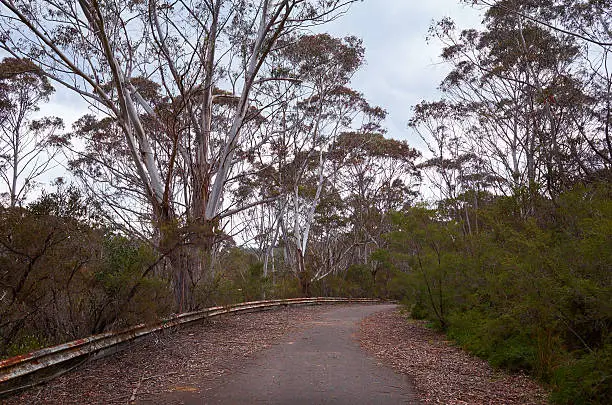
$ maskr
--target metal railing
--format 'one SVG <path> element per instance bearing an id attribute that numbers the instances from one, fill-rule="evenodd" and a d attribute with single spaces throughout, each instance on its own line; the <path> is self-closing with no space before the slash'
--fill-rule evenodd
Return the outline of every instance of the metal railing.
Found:
<path id="1" fill-rule="evenodd" d="M 317 298 L 303 298 L 256 301 L 230 305 L 213 307 L 198 311 L 180 314 L 150 325 L 142 324 L 120 331 L 99 334 L 39 350 L 26 354 L 0 361 L 0 396 L 4 396 L 49 380 L 69 371 L 74 368 L 89 360 L 106 356 L 121 350 L 126 344 L 149 334 L 225 314 L 263 310 L 282 306 L 297 305 L 310 305 L 340 303 L 377 303 L 381 300 L 362 298 L 340 298 L 321 297 Z"/>

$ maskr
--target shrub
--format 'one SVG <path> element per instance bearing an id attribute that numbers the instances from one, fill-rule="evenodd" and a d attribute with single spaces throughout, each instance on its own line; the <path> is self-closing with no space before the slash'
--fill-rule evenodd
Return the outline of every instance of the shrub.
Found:
<path id="1" fill-rule="evenodd" d="M 609 404 L 610 398 L 612 398 L 612 344 L 607 344 L 603 347 L 578 359 L 572 360 L 556 369 L 554 373 L 552 381 L 553 391 L 551 395 L 551 401 L 558 404 L 569 405 L 604 405 Z"/>
<path id="2" fill-rule="evenodd" d="M 554 387 L 553 401 L 564 404 L 603 403 L 610 398 L 610 330 L 612 326 L 612 248 L 612 187 L 607 183 L 586 185 L 579 185 L 559 196 L 555 204 L 543 198 L 539 198 L 530 216 L 524 214 L 521 197 L 493 197 L 481 204 L 473 216 L 478 219 L 478 232 L 466 232 L 459 219 L 449 216 L 448 212 L 412 207 L 392 216 L 395 229 L 387 236 L 390 246 L 384 265 L 390 269 L 403 269 L 402 289 L 413 317 L 429 319 L 466 349 L 488 360 L 494 366 L 514 371 L 525 370 Z"/>

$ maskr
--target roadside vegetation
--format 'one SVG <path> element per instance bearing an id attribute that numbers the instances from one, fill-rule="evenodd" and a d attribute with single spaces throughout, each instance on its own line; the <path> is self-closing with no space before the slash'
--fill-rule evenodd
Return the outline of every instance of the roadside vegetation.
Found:
<path id="1" fill-rule="evenodd" d="M 442 58 L 452 70 L 440 85 L 444 97 L 436 101 L 425 101 L 414 107 L 410 125 L 428 143 L 429 157 L 418 165 L 438 196 L 436 204 L 417 204 L 390 215 L 394 230 L 386 235 L 389 246 L 376 254 L 386 266 L 401 275 L 407 305 L 415 318 L 427 319 L 463 347 L 497 367 L 530 373 L 551 388 L 550 402 L 560 404 L 606 404 L 612 397 L 612 184 L 611 91 L 612 77 L 607 67 L 610 63 L 612 7 L 607 3 L 595 1 L 469 1 L 484 10 L 484 28 L 458 30 L 449 18 L 432 25 L 431 39 L 444 43 Z"/>
<path id="2" fill-rule="evenodd" d="M 432 25 L 428 40 L 443 45 L 441 57 L 450 72 L 440 85 L 441 98 L 413 106 L 408 126 L 427 145 L 422 152 L 387 135 L 384 123 L 387 112 L 350 87 L 352 77 L 364 63 L 365 50 L 359 38 L 313 34 L 309 29 L 341 16 L 353 1 L 271 1 L 205 0 L 206 8 L 183 3 L 117 1 L 112 3 L 37 0 L 28 2 L 0 0 L 0 82 L 0 177 L 3 192 L 0 213 L 0 358 L 178 313 L 239 301 L 306 296 L 376 297 L 403 301 L 414 318 L 425 319 L 466 349 L 501 368 L 529 373 L 552 389 L 551 402 L 559 404 L 605 404 L 612 396 L 612 125 L 612 5 L 600 0 L 463 1 L 483 11 L 483 26 L 460 31 L 448 17 Z M 61 87 L 89 103 L 91 112 L 66 128 L 61 117 L 40 117 L 39 108 Z M 62 166 L 66 174 L 47 188 L 41 187 Z"/>
<path id="3" fill-rule="evenodd" d="M 478 222 L 478 231 L 468 235 L 461 230 L 465 220 L 450 220 L 448 211 L 414 207 L 394 215 L 395 231 L 387 234 L 391 247 L 385 253 L 388 266 L 402 275 L 402 282 L 406 289 L 404 301 L 414 318 L 430 320 L 433 327 L 442 330 L 464 348 L 488 361 L 495 367 L 530 373 L 552 387 L 551 402 L 566 404 L 606 404 L 612 394 L 610 377 L 612 348 L 610 332 L 612 317 L 611 297 L 612 279 L 612 189 L 609 182 L 596 182 L 588 185 L 578 185 L 559 196 L 555 205 L 550 201 L 540 200 L 537 216 L 523 217 L 520 213 L 521 202 L 515 197 L 501 197 L 481 196 L 479 210 L 470 210 L 471 221 Z"/>

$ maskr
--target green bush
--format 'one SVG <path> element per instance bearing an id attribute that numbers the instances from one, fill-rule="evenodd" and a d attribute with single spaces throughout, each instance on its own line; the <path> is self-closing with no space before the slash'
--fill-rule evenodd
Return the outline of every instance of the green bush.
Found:
<path id="1" fill-rule="evenodd" d="M 612 397 L 612 344 L 607 344 L 603 347 L 578 359 L 573 360 L 557 368 L 554 373 L 552 381 L 553 391 L 551 395 L 551 401 L 558 404 L 569 405 L 604 405 L 609 404 Z"/>
<path id="2" fill-rule="evenodd" d="M 259 262 L 249 265 L 239 284 L 242 298 L 243 301 L 251 301 L 264 299 L 270 296 L 271 288 L 269 277 L 263 275 L 263 263 Z"/>
<path id="3" fill-rule="evenodd" d="M 352 297 L 371 297 L 374 293 L 375 283 L 370 266 L 354 264 L 347 269 L 345 280 L 344 291 L 340 291 L 338 295 Z"/>
<path id="4" fill-rule="evenodd" d="M 28 208 L 0 208 L 0 266 L 5 272 L 2 281 L 9 291 L 0 302 L 0 356 L 19 354 L 50 344 L 55 344 L 116 328 L 156 319 L 169 313 L 172 306 L 171 292 L 167 281 L 156 276 L 152 269 L 157 257 L 148 244 L 114 234 L 96 223 L 88 212 L 88 205 L 74 188 L 51 194 L 45 194 Z"/>
<path id="5" fill-rule="evenodd" d="M 441 210 L 429 210 L 422 207 L 412 207 L 392 215 L 394 230 L 387 237 L 390 248 L 386 254 L 377 253 L 386 268 L 406 274 L 398 281 L 398 291 L 403 291 L 413 317 L 426 318 L 469 351 L 488 360 L 493 366 L 515 371 L 528 371 L 555 390 L 551 401 L 563 404 L 604 403 L 612 397 L 610 393 L 610 331 L 612 323 L 612 187 L 608 183 L 579 185 L 558 197 L 554 203 L 542 197 L 535 202 L 529 215 L 525 215 L 522 197 L 492 197 L 473 211 L 471 221 L 478 220 L 478 232 L 469 232 L 462 219 L 449 214 L 450 203 Z"/>
<path id="6" fill-rule="evenodd" d="M 299 282 L 296 277 L 291 274 L 283 274 L 282 273 L 275 275 L 276 279 L 274 281 L 272 288 L 272 296 L 280 299 L 297 298 L 302 296 L 301 288 Z"/>
<path id="7" fill-rule="evenodd" d="M 35 333 L 31 334 L 26 332 L 21 332 L 11 343 L 6 350 L 5 356 L 0 356 L 0 359 L 4 357 L 11 357 L 34 351 L 42 348 L 49 345 L 49 341 L 45 337 Z"/>

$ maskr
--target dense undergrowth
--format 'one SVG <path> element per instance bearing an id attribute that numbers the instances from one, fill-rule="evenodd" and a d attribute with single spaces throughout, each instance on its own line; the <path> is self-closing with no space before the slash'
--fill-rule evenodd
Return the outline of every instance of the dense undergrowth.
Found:
<path id="1" fill-rule="evenodd" d="M 436 210 L 416 205 L 391 215 L 392 231 L 386 235 L 387 248 L 374 252 L 371 264 L 353 266 L 312 284 L 312 296 L 364 296 L 403 299 L 414 317 L 428 319 L 466 349 L 487 360 L 494 366 L 513 371 L 527 371 L 551 387 L 551 402 L 561 404 L 604 404 L 612 395 L 612 337 L 612 188 L 606 183 L 577 186 L 554 201 L 538 199 L 527 214 L 523 197 L 480 196 L 479 208 L 468 211 L 471 233 L 464 220 L 452 219 L 452 207 L 442 205 Z M 0 213 L 1 268 L 11 276 L 3 281 L 13 287 L 0 303 L 0 356 L 18 355 L 40 347 L 167 316 L 174 310 L 172 291 L 161 260 L 146 243 L 135 241 L 96 224 L 95 217 L 75 190 L 46 195 L 27 208 L 5 209 Z M 221 251 L 216 266 L 221 270 L 197 292 L 198 307 L 261 299 L 300 297 L 302 291 L 298 278 L 279 261 L 274 272 L 264 275 L 263 266 L 254 253 L 234 246 Z"/>
<path id="2" fill-rule="evenodd" d="M 551 402 L 561 404 L 606 404 L 612 396 L 612 338 L 610 334 L 612 323 L 612 189 L 608 182 L 577 187 L 563 194 L 555 201 L 539 200 L 529 216 L 520 208 L 526 206 L 520 197 L 491 198 L 478 209 L 470 212 L 472 233 L 465 232 L 465 223 L 444 218 L 448 209 L 430 210 L 419 206 L 394 215 L 395 231 L 388 235 L 391 247 L 388 251 L 379 253 L 386 261 L 387 266 L 401 273 L 406 290 L 405 301 L 415 317 L 429 319 L 466 349 L 488 360 L 493 366 L 515 371 L 527 371 L 551 387 Z"/>
<path id="3" fill-rule="evenodd" d="M 103 225 L 94 204 L 83 197 L 79 190 L 73 187 L 59 187 L 56 192 L 44 194 L 40 199 L 23 208 L 0 208 L 0 322 L 0 359 L 110 330 L 115 330 L 145 322 L 153 322 L 169 315 L 176 310 L 172 287 L 171 272 L 166 268 L 167 262 L 146 242 L 126 236 Z M 277 259 L 275 272 L 264 275 L 263 265 L 252 251 L 233 246 L 220 249 L 211 277 L 197 286 L 195 309 L 253 300 L 301 297 L 302 289 L 293 271 Z M 378 285 L 370 281 L 372 274 L 366 266 L 353 266 L 349 270 L 313 283 L 310 295 L 345 296 L 372 296 L 383 290 L 390 280 L 380 277 Z"/>

